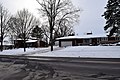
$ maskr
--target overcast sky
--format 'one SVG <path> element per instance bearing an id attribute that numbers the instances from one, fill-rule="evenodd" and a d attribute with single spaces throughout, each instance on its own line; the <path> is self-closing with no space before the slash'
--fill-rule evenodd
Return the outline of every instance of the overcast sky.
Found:
<path id="1" fill-rule="evenodd" d="M 97 34 L 95 35 L 104 34 L 105 34 L 104 27 L 105 23 L 105 19 L 100 16 L 104 13 L 104 7 L 106 6 L 107 0 L 72 0 L 73 4 L 77 7 L 81 8 L 83 10 L 80 14 L 80 20 L 79 24 L 75 25 L 74 29 L 75 29 L 76 34 L 81 35 L 83 35 L 84 33 L 91 32 L 92 30 L 93 34 Z M 13 14 L 14 14 L 18 11 L 16 10 L 20 10 L 24 8 L 28 8 L 29 10 L 30 11 L 35 14 L 38 18 L 38 13 L 37 8 L 39 8 L 39 4 L 35 1 L 37 0 L 0 0 L 0 4 L 1 2 L 5 8 L 6 7 L 12 15 Z"/>

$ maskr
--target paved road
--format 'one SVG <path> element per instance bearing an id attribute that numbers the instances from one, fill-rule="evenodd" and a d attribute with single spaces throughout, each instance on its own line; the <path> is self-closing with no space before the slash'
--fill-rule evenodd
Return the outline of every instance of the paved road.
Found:
<path id="1" fill-rule="evenodd" d="M 16 76 L 11 73 L 10 76 L 8 73 L 7 75 L 9 76 L 4 78 L 2 74 L 2 78 L 1 75 L 0 74 L 0 78 L 3 80 L 8 80 L 6 79 L 12 80 L 20 78 L 18 79 L 23 80 L 120 80 L 120 59 L 103 59 L 81 58 L 56 58 L 46 57 L 48 58 L 42 57 L 25 57 L 31 59 L 31 60 L 24 59 L 25 61 L 27 60 L 27 63 L 25 63 L 21 60 L 15 60 L 14 58 L 14 65 L 15 66 L 17 65 L 20 66 L 24 64 L 24 66 L 20 67 L 20 70 L 18 67 L 17 70 L 19 72 Z M 12 65 L 7 67 L 7 68 L 15 71 L 13 71 L 10 72 L 16 72 L 16 68 L 17 67 L 11 67 L 13 64 L 10 64 Z M 0 59 L 2 60 L 2 65 L 4 60 L 9 61 L 9 60 L 4 59 Z M 24 70 L 25 71 L 20 72 L 19 71 L 21 71 L 21 69 Z M 24 74 L 21 78 L 21 76 L 24 72 Z M 2 73 L 3 68 L 0 72 Z M 5 62 L 4 64 L 6 65 Z M 5 65 L 4 67 L 6 68 Z M 32 78 L 31 76 L 32 74 Z M 9 67 L 11 68 L 8 68 Z M 5 69 L 4 70 L 5 72 Z M 19 74 L 19 77 L 18 75 Z M 14 77 L 11 77 L 12 76 Z M 30 78 L 32 79 L 29 79 Z"/>
<path id="2" fill-rule="evenodd" d="M 85 58 L 79 59 L 79 58 L 77 59 L 73 58 L 75 59 L 70 58 L 72 59 L 68 59 L 64 58 L 66 59 L 62 58 L 64 59 L 60 58 L 62 59 L 59 58 L 57 62 L 56 61 L 52 61 L 46 62 L 48 61 L 44 62 L 40 62 L 43 64 L 46 64 L 50 66 L 58 72 L 62 72 L 60 71 L 67 73 L 65 74 L 69 73 L 67 74 L 75 76 L 79 79 L 77 80 L 81 79 L 82 80 L 84 79 L 87 80 L 91 79 L 89 80 L 93 79 L 98 80 L 98 79 L 102 80 L 100 79 L 105 80 L 103 79 L 108 80 L 120 80 L 120 59 L 92 59 L 88 58 L 90 59 Z M 72 77 L 73 79 L 73 80 L 76 78 Z"/>

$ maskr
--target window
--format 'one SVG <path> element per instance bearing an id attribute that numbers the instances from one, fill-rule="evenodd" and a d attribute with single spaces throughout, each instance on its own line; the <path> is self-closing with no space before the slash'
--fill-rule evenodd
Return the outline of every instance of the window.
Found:
<path id="1" fill-rule="evenodd" d="M 90 39 L 84 39 L 84 43 L 90 43 Z"/>
<path id="2" fill-rule="evenodd" d="M 103 37 L 102 36 L 101 41 L 107 41 L 109 39 L 107 37 Z"/>

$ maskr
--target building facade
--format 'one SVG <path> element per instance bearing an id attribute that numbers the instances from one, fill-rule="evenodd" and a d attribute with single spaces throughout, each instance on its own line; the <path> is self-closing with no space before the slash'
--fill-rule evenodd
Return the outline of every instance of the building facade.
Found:
<path id="1" fill-rule="evenodd" d="M 81 37 L 79 36 L 71 36 L 65 37 L 57 38 L 57 41 L 59 41 L 59 47 L 73 46 L 87 46 L 85 45 L 89 46 L 87 45 L 92 46 L 96 46 L 102 44 L 113 44 L 119 42 L 120 42 L 120 37 L 112 37 L 108 38 L 107 36 L 96 36 L 90 35 L 86 35 Z"/>

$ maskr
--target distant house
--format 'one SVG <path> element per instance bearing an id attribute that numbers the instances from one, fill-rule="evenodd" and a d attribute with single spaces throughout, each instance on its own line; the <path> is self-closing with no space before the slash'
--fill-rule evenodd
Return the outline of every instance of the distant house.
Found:
<path id="1" fill-rule="evenodd" d="M 89 45 L 96 46 L 94 45 L 104 44 L 108 44 L 115 43 L 120 41 L 120 37 L 114 37 L 108 38 L 107 36 L 103 35 L 98 36 L 90 35 L 85 35 L 81 36 L 69 36 L 65 37 L 57 38 L 57 41 L 59 41 L 59 45 L 60 47 L 73 46 L 78 46 Z"/>
<path id="2" fill-rule="evenodd" d="M 16 39 L 15 41 L 14 39 L 14 47 L 17 48 L 23 48 L 24 46 L 24 40 L 20 39 Z"/>
<path id="3" fill-rule="evenodd" d="M 4 41 L 3 44 L 3 50 L 10 49 L 12 49 L 14 46 L 15 45 L 8 42 L 9 41 Z"/>
<path id="4" fill-rule="evenodd" d="M 43 41 L 33 40 L 29 40 L 27 41 L 26 42 L 26 46 L 29 47 L 47 47 L 48 44 L 47 43 Z"/>
<path id="5" fill-rule="evenodd" d="M 120 37 L 107 37 L 107 41 L 101 41 L 101 44 L 112 44 L 120 42 Z"/>
<path id="6" fill-rule="evenodd" d="M 39 41 L 35 39 L 31 40 L 30 38 L 28 41 L 27 39 L 25 45 L 26 43 L 26 47 L 47 47 L 48 44 L 47 43 L 43 41 Z M 20 39 L 16 39 L 18 40 L 14 40 L 15 48 L 23 48 L 24 46 L 24 40 Z"/>
<path id="7" fill-rule="evenodd" d="M 29 40 L 27 41 L 26 42 L 26 46 L 29 47 L 38 47 L 38 45 L 37 40 Z"/>
<path id="8" fill-rule="evenodd" d="M 8 36 L 4 38 L 3 43 L 3 50 L 10 49 L 12 49 L 14 46 L 15 45 L 11 43 L 13 42 L 11 41 L 9 36 Z M 1 48 L 1 44 L 0 42 L 0 46 Z M 1 39 L 0 41 L 1 43 Z"/>

